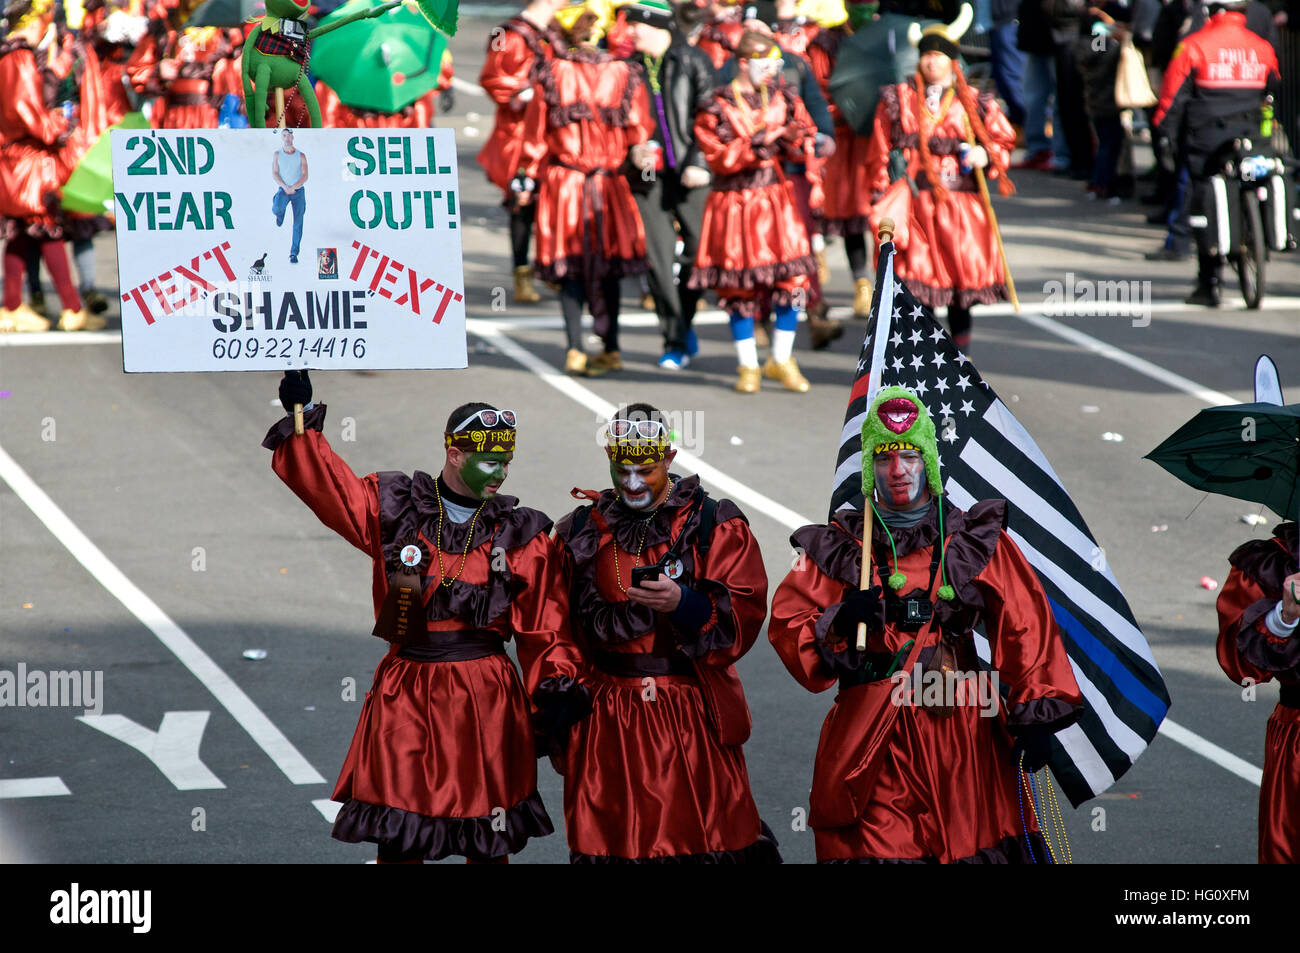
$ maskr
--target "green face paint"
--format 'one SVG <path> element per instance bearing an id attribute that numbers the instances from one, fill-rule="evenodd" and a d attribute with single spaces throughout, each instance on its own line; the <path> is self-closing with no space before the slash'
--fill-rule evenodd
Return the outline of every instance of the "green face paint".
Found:
<path id="1" fill-rule="evenodd" d="M 847 4 L 848 21 L 855 31 L 872 21 L 879 8 L 879 2 L 869 3 L 851 3 Z"/>
<path id="2" fill-rule="evenodd" d="M 461 479 L 477 499 L 484 500 L 494 497 L 500 486 L 506 478 L 509 465 L 513 457 L 513 453 L 497 453 L 478 452 L 469 454 L 458 472 Z"/>

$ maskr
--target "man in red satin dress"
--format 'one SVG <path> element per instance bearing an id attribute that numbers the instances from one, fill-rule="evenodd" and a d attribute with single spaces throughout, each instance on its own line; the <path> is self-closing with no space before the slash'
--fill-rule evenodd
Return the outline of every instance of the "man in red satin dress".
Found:
<path id="1" fill-rule="evenodd" d="M 558 565 L 547 516 L 499 493 L 514 452 L 515 413 L 483 403 L 465 404 L 451 413 L 444 436 L 446 455 L 441 474 L 382 472 L 358 478 L 323 438 L 325 404 L 312 405 L 308 373 L 287 372 L 279 390 L 283 406 L 305 405 L 304 433 L 296 436 L 291 415 L 279 420 L 262 444 L 273 451 L 272 468 L 329 528 L 372 558 L 376 635 L 390 643 L 369 691 L 332 799 L 343 803 L 332 832 L 337 840 L 378 843 L 380 862 L 416 863 L 460 854 L 473 862 L 500 862 L 554 829 L 537 791 L 534 725 L 544 750 L 588 709 L 589 691 L 579 680 L 581 662 L 567 634 L 568 605 L 555 573 Z M 504 639 L 515 638 L 525 685 L 504 650 Z"/>
<path id="2" fill-rule="evenodd" d="M 1232 680 L 1246 688 L 1276 678 L 1281 687 L 1280 700 L 1269 719 L 1259 806 L 1259 863 L 1300 864 L 1300 637 L 1295 633 L 1300 619 L 1300 573 L 1297 569 L 1298 524 L 1285 522 L 1276 528 L 1272 539 L 1246 542 L 1229 556 L 1232 569 L 1217 602 L 1220 627 L 1217 650 L 1220 665 Z"/>
<path id="3" fill-rule="evenodd" d="M 571 630 L 592 670 L 592 713 L 573 728 L 564 751 L 551 759 L 565 779 L 565 821 L 574 863 L 779 863 L 776 839 L 760 818 L 751 792 L 742 746 L 750 732 L 750 714 L 734 665 L 754 644 L 766 615 L 767 579 L 758 545 L 741 511 L 731 501 L 709 499 L 696 476 L 681 478 L 669 472 L 674 456 L 664 415 L 646 403 L 623 407 L 606 426 L 606 450 L 614 488 L 599 492 L 574 489 L 574 495 L 593 501 L 562 519 L 557 527 L 564 587 L 574 614 Z"/>

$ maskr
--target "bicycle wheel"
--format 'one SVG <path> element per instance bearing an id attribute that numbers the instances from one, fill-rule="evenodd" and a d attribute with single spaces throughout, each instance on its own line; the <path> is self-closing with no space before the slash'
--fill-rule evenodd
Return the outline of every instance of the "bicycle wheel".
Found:
<path id="1" fill-rule="evenodd" d="M 1248 309 L 1258 309 L 1262 300 L 1264 287 L 1264 265 L 1266 253 L 1261 209 L 1258 196 L 1254 188 L 1244 188 L 1241 195 L 1242 209 L 1242 232 L 1238 254 L 1237 268 L 1241 290 Z"/>

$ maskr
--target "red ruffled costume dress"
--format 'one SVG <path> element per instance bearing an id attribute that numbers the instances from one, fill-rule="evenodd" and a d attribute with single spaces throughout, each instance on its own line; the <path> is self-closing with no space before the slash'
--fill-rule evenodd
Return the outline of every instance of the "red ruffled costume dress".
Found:
<path id="1" fill-rule="evenodd" d="M 294 437 L 291 417 L 272 426 L 263 445 L 274 451 L 272 468 L 325 524 L 373 559 L 373 596 L 378 615 L 403 548 L 412 542 L 423 552 L 424 596 L 429 632 L 399 645 L 394 642 L 376 670 L 332 799 L 343 803 L 332 832 L 340 841 L 380 843 L 381 859 L 438 859 L 456 854 L 482 862 L 522 850 L 528 839 L 554 831 L 536 788 L 536 749 L 529 699 L 538 706 L 538 729 L 563 732 L 586 711 L 589 692 L 577 679 L 581 660 L 567 634 L 568 607 L 547 517 L 502 494 L 488 501 L 477 514 L 469 556 L 459 571 L 471 524 L 444 520 L 441 559 L 451 586 L 441 585 L 438 564 L 439 482 L 427 473 L 380 472 L 359 479 L 321 436 L 326 406 L 320 403 L 305 414 L 306 434 Z M 504 651 L 503 641 L 515 638 L 524 681 Z"/>
<path id="2" fill-rule="evenodd" d="M 960 672 L 979 670 L 971 629 L 982 621 L 991 643 L 993 665 L 1010 696 L 998 702 L 998 717 L 985 716 L 973 693 L 945 719 L 923 708 L 894 703 L 895 682 L 855 679 L 857 652 L 833 630 L 846 590 L 859 586 L 863 516 L 860 511 L 840 511 L 831 524 L 802 527 L 790 540 L 806 554 L 806 563 L 792 570 L 775 593 L 768 635 L 783 663 L 800 684 L 816 693 L 841 684 L 821 733 L 815 765 L 809 818 L 819 862 L 916 862 L 1029 863 L 1018 800 L 1019 773 L 1012 757 L 1010 732 L 1059 730 L 1076 720 L 1082 700 L 1047 599 L 1032 569 L 1004 529 L 1005 501 L 983 501 L 966 512 L 945 506 L 946 574 L 958 597 L 952 604 L 934 599 L 942 576 L 933 583 L 935 618 L 942 626 Z M 934 506 L 917 526 L 892 530 L 906 589 L 925 588 L 939 535 Z M 911 637 L 920 641 L 919 666 L 930 663 L 938 638 L 933 624 L 913 633 L 882 619 L 868 638 L 868 653 L 897 653 Z M 891 548 L 879 520 L 873 520 L 873 564 L 882 579 L 892 570 Z M 1044 864 L 1048 853 L 1028 811 L 1033 859 Z"/>
<path id="3" fill-rule="evenodd" d="M 506 200 L 510 198 L 509 184 L 522 164 L 527 104 L 516 101 L 518 94 L 532 85 L 531 74 L 535 64 L 549 58 L 551 37 L 548 32 L 540 30 L 522 16 L 514 16 L 493 30 L 488 43 L 487 55 L 479 78 L 480 85 L 497 105 L 493 130 L 476 159 L 485 171 L 489 180 L 504 192 Z"/>
<path id="4" fill-rule="evenodd" d="M 554 49 L 553 55 L 538 66 L 534 74 L 536 93 L 527 108 L 523 150 L 526 174 L 537 181 L 534 272 L 539 278 L 556 284 L 570 277 L 584 282 L 593 316 L 603 310 L 600 283 L 605 279 L 646 271 L 644 228 L 627 182 L 621 172 L 632 146 L 649 140 L 654 126 L 645 85 L 631 65 L 595 48 Z"/>
<path id="5" fill-rule="evenodd" d="M 148 30 L 128 62 L 127 72 L 136 91 L 142 95 L 155 97 L 149 122 L 155 128 L 189 129 L 217 128 L 219 107 L 226 94 L 242 95 L 240 61 L 232 34 L 217 28 L 185 28 L 179 31 L 169 30 L 164 17 L 151 16 Z M 160 71 L 164 62 L 174 64 L 178 71 L 174 79 L 164 80 Z"/>
<path id="6" fill-rule="evenodd" d="M 574 727 L 563 755 L 552 757 L 565 779 L 566 828 L 573 862 L 674 862 L 743 863 L 780 862 L 776 841 L 760 818 L 752 796 L 742 748 L 750 729 L 749 711 L 734 665 L 754 644 L 766 615 L 767 581 L 760 550 L 741 512 L 728 500 L 717 501 L 709 551 L 699 553 L 703 493 L 697 476 L 679 479 L 649 522 L 620 503 L 612 489 L 560 521 L 556 534 L 573 617 L 572 631 L 591 667 L 593 713 Z M 707 600 L 702 625 L 631 602 L 621 590 L 630 586 L 631 565 L 650 565 L 664 556 L 675 539 L 684 574 L 676 578 Z M 615 544 L 618 548 L 621 585 L 614 571 Z"/>
<path id="7" fill-rule="evenodd" d="M 822 233 L 828 236 L 866 234 L 869 230 L 868 216 L 872 199 L 867 163 L 871 138 L 856 134 L 843 118 L 829 91 L 829 84 L 841 43 L 853 31 L 846 25 L 818 30 L 809 42 L 805 54 L 828 105 L 834 126 L 835 151 L 826 161 L 823 176 L 825 183 L 825 201 L 820 213 L 824 220 Z"/>
<path id="8" fill-rule="evenodd" d="M 894 268 L 916 298 L 928 307 L 956 304 L 964 309 L 973 304 L 1008 300 L 1003 260 L 974 175 L 960 170 L 959 151 L 963 143 L 973 142 L 963 105 L 952 88 L 943 94 L 937 120 L 921 101 L 920 113 L 930 135 L 929 148 L 949 195 L 946 203 L 937 203 L 922 165 L 918 143 L 917 92 L 914 85 L 906 83 L 883 87 L 877 108 L 867 167 L 869 185 L 864 191 L 876 201 L 889 186 L 889 150 L 902 149 L 909 173 L 916 182 L 920 194 L 912 198 L 907 237 L 896 234 Z M 994 165 L 1005 167 L 1017 135 L 991 94 L 980 93 L 976 99 L 980 117 L 992 141 L 990 165 L 985 169 L 991 189 L 998 175 Z"/>
<path id="9" fill-rule="evenodd" d="M 756 317 L 758 293 L 773 288 L 772 305 L 790 305 L 796 289 L 810 289 L 809 276 L 817 272 L 807 233 L 794 201 L 793 188 L 781 166 L 784 160 L 807 162 L 817 131 L 800 98 L 782 79 L 772 87 L 765 111 L 760 91 L 742 94 L 738 101 L 735 85 L 719 86 L 697 115 L 694 127 L 697 143 L 714 176 L 702 219 L 700 243 L 689 287 L 716 290 L 722 310 L 745 317 Z M 796 126 L 799 131 L 790 137 L 769 141 L 767 131 L 788 125 Z"/>
<path id="10" fill-rule="evenodd" d="M 1228 559 L 1233 567 L 1217 601 L 1220 627 L 1217 649 L 1219 663 L 1226 674 L 1239 685 L 1249 678 L 1257 684 L 1276 678 L 1281 687 L 1282 697 L 1269 718 L 1259 805 L 1259 863 L 1300 864 L 1300 633 L 1281 640 L 1265 627 L 1264 619 L 1281 598 L 1284 579 L 1297 571 L 1298 527 L 1294 522 L 1276 526 L 1273 539 L 1251 541 L 1237 548 Z"/>

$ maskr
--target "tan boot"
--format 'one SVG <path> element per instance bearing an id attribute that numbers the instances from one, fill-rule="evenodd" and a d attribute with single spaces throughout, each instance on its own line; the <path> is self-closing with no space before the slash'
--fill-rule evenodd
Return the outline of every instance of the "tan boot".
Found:
<path id="1" fill-rule="evenodd" d="M 91 331 L 103 329 L 106 325 L 105 319 L 101 316 L 93 314 L 84 308 L 78 312 L 70 309 L 63 310 L 57 326 L 60 331 Z"/>
<path id="2" fill-rule="evenodd" d="M 23 303 L 18 308 L 11 310 L 0 307 L 0 332 L 37 332 L 48 331 L 50 327 L 50 322 L 30 308 L 27 304 Z"/>
<path id="3" fill-rule="evenodd" d="M 624 368 L 619 351 L 609 351 L 600 353 L 591 358 L 589 363 L 591 367 L 600 369 L 602 373 L 606 371 L 620 371 Z"/>
<path id="4" fill-rule="evenodd" d="M 813 253 L 815 258 L 819 285 L 824 289 L 830 278 L 830 270 L 823 251 L 814 251 Z"/>
<path id="5" fill-rule="evenodd" d="M 826 318 L 827 309 L 823 301 L 817 306 L 808 310 L 808 322 L 810 341 L 813 350 L 821 350 L 827 348 L 829 344 L 843 335 L 844 330 L 841 321 Z"/>
<path id="6" fill-rule="evenodd" d="M 768 378 L 780 381 L 783 387 L 788 390 L 800 393 L 807 392 L 810 388 L 810 384 L 802 375 L 793 356 L 782 362 L 777 362 L 769 357 L 762 370 L 763 375 Z"/>
<path id="7" fill-rule="evenodd" d="M 766 348 L 770 346 L 770 338 L 767 326 L 769 318 L 765 318 L 755 321 L 754 332 L 755 347 Z"/>
<path id="8" fill-rule="evenodd" d="M 652 293 L 647 291 L 647 292 L 643 294 L 640 304 L 642 309 L 653 312 L 656 310 L 656 305 L 654 297 Z"/>
<path id="9" fill-rule="evenodd" d="M 872 287 L 871 280 L 866 277 L 855 279 L 855 295 L 853 307 L 854 318 L 866 319 L 870 315 L 872 300 Z"/>
<path id="10" fill-rule="evenodd" d="M 536 303 L 540 301 L 540 296 L 533 284 L 531 266 L 525 265 L 514 268 L 514 302 L 519 303 Z"/>
<path id="11" fill-rule="evenodd" d="M 565 373 L 575 376 L 598 376 L 605 373 L 604 369 L 593 366 L 585 352 L 575 349 L 569 349 L 566 354 Z"/>
<path id="12" fill-rule="evenodd" d="M 760 392 L 762 371 L 759 367 L 752 367 L 742 365 L 738 367 L 738 378 L 734 386 L 735 390 L 740 393 L 756 393 Z"/>

